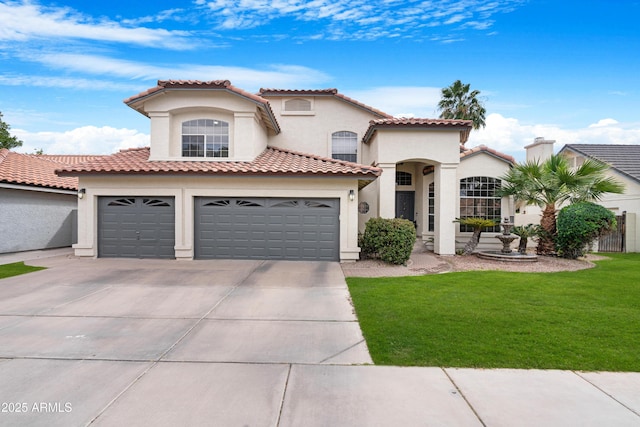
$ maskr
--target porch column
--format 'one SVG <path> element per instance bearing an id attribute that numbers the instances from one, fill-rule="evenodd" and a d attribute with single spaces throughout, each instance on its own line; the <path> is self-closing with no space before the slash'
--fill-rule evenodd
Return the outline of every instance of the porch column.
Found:
<path id="1" fill-rule="evenodd" d="M 458 164 L 454 163 L 445 163 L 435 165 L 434 178 L 435 202 L 435 220 L 434 253 L 441 255 L 455 255 L 455 243 L 456 225 L 453 221 L 458 216 L 456 210 L 458 194 L 457 169 Z"/>
<path id="2" fill-rule="evenodd" d="M 384 218 L 395 218 L 395 181 L 396 163 L 381 163 L 377 165 L 383 170 L 382 173 L 378 179 L 378 203 L 379 217 Z"/>

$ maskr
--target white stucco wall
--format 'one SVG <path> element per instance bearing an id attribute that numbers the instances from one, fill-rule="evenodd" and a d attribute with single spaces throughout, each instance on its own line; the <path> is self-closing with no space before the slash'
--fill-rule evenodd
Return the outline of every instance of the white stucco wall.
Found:
<path id="1" fill-rule="evenodd" d="M 369 125 L 369 121 L 379 117 L 365 110 L 361 109 L 330 96 L 297 96 L 293 97 L 271 96 L 265 96 L 270 102 L 273 111 L 283 131 L 279 134 L 270 137 L 268 145 L 306 153 L 311 153 L 326 157 L 331 157 L 331 137 L 334 132 L 343 131 L 349 131 L 357 134 L 358 146 L 358 162 L 364 162 L 361 153 L 361 141 Z M 312 100 L 312 111 L 298 114 L 284 110 L 284 102 L 292 98 L 300 98 Z"/>
<path id="2" fill-rule="evenodd" d="M 268 131 L 261 120 L 257 104 L 251 101 L 234 94 L 218 90 L 194 90 L 190 91 L 180 90 L 178 91 L 167 91 L 160 96 L 153 97 L 145 101 L 144 106 L 145 112 L 149 115 L 151 123 L 151 151 L 150 160 L 187 160 L 181 157 L 181 142 L 182 122 L 197 119 L 207 119 L 222 120 L 229 123 L 229 140 L 230 156 L 226 158 L 205 159 L 197 158 L 192 160 L 199 161 L 251 161 L 267 147 Z"/>
<path id="3" fill-rule="evenodd" d="M 97 213 L 99 196 L 171 196 L 175 198 L 175 237 L 176 259 L 192 259 L 194 255 L 194 198 L 202 196 L 253 197 L 287 197 L 336 198 L 340 199 L 340 260 L 345 261 L 358 259 L 360 250 L 357 245 L 358 220 L 357 207 L 358 200 L 349 201 L 349 191 L 354 190 L 357 194 L 357 180 L 352 178 L 316 178 L 252 177 L 232 178 L 195 176 L 191 177 L 177 176 L 120 176 L 106 177 L 80 177 L 80 187 L 87 189 L 87 195 L 78 203 L 78 243 L 74 245 L 76 256 L 97 257 Z"/>
<path id="4" fill-rule="evenodd" d="M 75 210 L 77 206 L 77 194 L 63 194 L 4 188 L 0 188 L 0 253 L 14 252 L 71 246 L 74 234 L 75 222 Z"/>

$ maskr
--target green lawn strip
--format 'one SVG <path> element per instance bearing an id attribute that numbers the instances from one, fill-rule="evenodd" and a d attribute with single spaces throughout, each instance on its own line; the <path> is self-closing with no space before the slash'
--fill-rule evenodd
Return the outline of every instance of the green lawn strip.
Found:
<path id="1" fill-rule="evenodd" d="M 0 279 L 11 277 L 28 273 L 45 269 L 45 267 L 38 267 L 25 265 L 24 262 L 17 262 L 15 263 L 0 265 Z"/>
<path id="2" fill-rule="evenodd" d="M 348 284 L 362 329 L 374 362 L 385 365 L 496 368 L 526 368 L 621 371 L 640 371 L 640 254 L 616 254 L 609 260 L 598 262 L 596 268 L 574 272 L 550 273 L 515 273 L 492 271 L 479 271 L 399 278 L 347 278 Z"/>

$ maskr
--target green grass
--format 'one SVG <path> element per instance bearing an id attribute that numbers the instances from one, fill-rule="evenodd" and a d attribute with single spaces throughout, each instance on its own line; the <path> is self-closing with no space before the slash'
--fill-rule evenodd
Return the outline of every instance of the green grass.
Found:
<path id="1" fill-rule="evenodd" d="M 550 273 L 515 273 L 492 271 L 479 271 L 399 278 L 351 278 L 347 280 L 357 314 L 374 363 L 385 365 L 494 368 L 528 368 L 600 371 L 640 371 L 640 254 L 615 254 L 608 260 L 597 262 L 596 268 L 574 272 Z"/>
<path id="2" fill-rule="evenodd" d="M 45 267 L 41 267 L 29 266 L 25 265 L 24 262 L 17 262 L 15 263 L 0 265 L 0 279 L 6 278 L 19 275 L 41 270 L 45 269 Z"/>

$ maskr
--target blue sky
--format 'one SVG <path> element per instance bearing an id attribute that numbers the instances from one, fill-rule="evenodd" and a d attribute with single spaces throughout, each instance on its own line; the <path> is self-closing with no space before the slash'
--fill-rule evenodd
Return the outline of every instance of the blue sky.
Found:
<path id="1" fill-rule="evenodd" d="M 436 118 L 440 89 L 459 79 L 480 91 L 487 110 L 487 128 L 472 133 L 468 147 L 484 144 L 522 160 L 525 146 L 538 136 L 557 140 L 557 149 L 568 143 L 640 143 L 640 31 L 636 23 L 640 12 L 640 0 L 444 0 L 440 1 L 358 0 L 213 0 L 136 2 L 128 1 L 95 2 L 64 0 L 56 1 L 0 1 L 0 110 L 16 135 L 24 141 L 23 153 L 42 148 L 47 153 L 111 153 L 117 149 L 148 144 L 149 120 L 124 105 L 121 100 L 154 86 L 158 79 L 227 79 L 240 88 L 254 92 L 261 88 L 338 88 L 339 92 L 392 114 Z"/>

